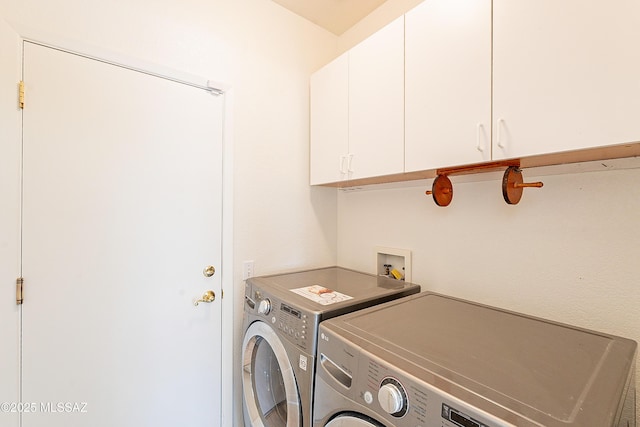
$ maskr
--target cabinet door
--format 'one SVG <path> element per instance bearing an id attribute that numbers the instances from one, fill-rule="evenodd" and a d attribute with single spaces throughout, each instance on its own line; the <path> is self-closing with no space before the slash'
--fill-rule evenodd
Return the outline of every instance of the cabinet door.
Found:
<path id="1" fill-rule="evenodd" d="M 591 0 L 530 0 L 526 1 L 494 0 L 494 86 L 493 90 L 494 158 L 498 159 L 555 152 L 623 143 L 640 139 L 640 49 L 640 2 L 636 0 L 614 0 L 606 2 Z"/>
<path id="2" fill-rule="evenodd" d="M 405 50 L 406 76 L 405 168 L 407 172 L 481 162 L 491 160 L 490 128 L 491 124 L 491 0 L 431 0 L 421 4 L 406 14 L 406 46 Z"/>
<path id="3" fill-rule="evenodd" d="M 349 51 L 349 148 L 350 178 L 354 179 L 385 175 L 403 172 L 404 168 L 404 17 L 400 17 Z"/>
<path id="4" fill-rule="evenodd" d="M 310 181 L 311 185 L 323 184 L 340 181 L 346 177 L 348 142 L 348 54 L 344 54 L 312 75 L 310 81 Z"/>

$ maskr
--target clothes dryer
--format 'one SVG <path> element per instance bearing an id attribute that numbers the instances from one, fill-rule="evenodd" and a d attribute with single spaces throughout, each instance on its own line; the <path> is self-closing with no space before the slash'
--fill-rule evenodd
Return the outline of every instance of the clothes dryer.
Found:
<path id="1" fill-rule="evenodd" d="M 243 328 L 242 361 L 243 410 L 246 427 L 310 427 L 314 397 L 313 390 L 316 366 L 317 333 L 320 322 L 333 317 L 414 294 L 421 289 L 417 285 L 384 277 L 366 274 L 338 267 L 331 267 L 286 274 L 252 278 L 246 281 Z"/>
<path id="2" fill-rule="evenodd" d="M 322 322 L 319 331 L 318 364 L 313 427 L 635 427 L 635 362 L 637 343 L 627 339 L 554 322 L 429 292 L 423 293 Z"/>

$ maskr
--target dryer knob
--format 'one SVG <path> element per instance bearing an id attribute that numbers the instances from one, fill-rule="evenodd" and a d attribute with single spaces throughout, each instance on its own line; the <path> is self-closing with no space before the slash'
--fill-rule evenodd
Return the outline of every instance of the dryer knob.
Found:
<path id="1" fill-rule="evenodd" d="M 388 383 L 379 388 L 378 395 L 378 400 L 383 410 L 390 414 L 394 414 L 402 410 L 404 404 L 402 392 L 400 390 L 397 386 L 391 383 Z"/>
<path id="2" fill-rule="evenodd" d="M 261 314 L 266 315 L 270 313 L 271 309 L 271 304 L 270 299 L 266 298 L 261 301 L 260 302 L 258 308 L 258 313 Z"/>

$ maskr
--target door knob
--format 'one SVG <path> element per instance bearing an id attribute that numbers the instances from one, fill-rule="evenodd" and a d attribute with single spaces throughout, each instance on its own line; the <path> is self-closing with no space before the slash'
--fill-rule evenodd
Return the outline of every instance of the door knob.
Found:
<path id="1" fill-rule="evenodd" d="M 215 267 L 210 265 L 206 267 L 205 268 L 203 271 L 203 275 L 206 277 L 210 277 L 214 275 L 215 273 Z"/>
<path id="2" fill-rule="evenodd" d="M 198 306 L 200 302 L 204 302 L 209 303 L 213 302 L 215 299 L 215 293 L 211 290 L 209 290 L 205 292 L 201 298 L 201 299 L 195 301 L 193 305 Z"/>

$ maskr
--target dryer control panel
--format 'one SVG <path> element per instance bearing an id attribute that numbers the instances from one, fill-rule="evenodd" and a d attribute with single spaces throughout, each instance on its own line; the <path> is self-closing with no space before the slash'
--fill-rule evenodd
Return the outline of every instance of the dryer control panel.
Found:
<path id="1" fill-rule="evenodd" d="M 308 338 L 310 334 L 310 331 L 308 323 L 309 318 L 307 314 L 300 310 L 290 305 L 284 303 L 280 303 L 277 319 L 277 328 L 285 334 L 298 345 L 303 349 L 307 349 Z"/>
<path id="2" fill-rule="evenodd" d="M 281 337 L 293 343 L 300 348 L 307 351 L 313 350 L 315 340 L 313 323 L 314 319 L 314 315 L 290 304 L 284 303 L 279 297 L 272 293 L 268 293 L 264 291 L 247 287 L 245 294 L 245 311 L 260 318 L 264 321 L 272 325 L 278 332 Z"/>

